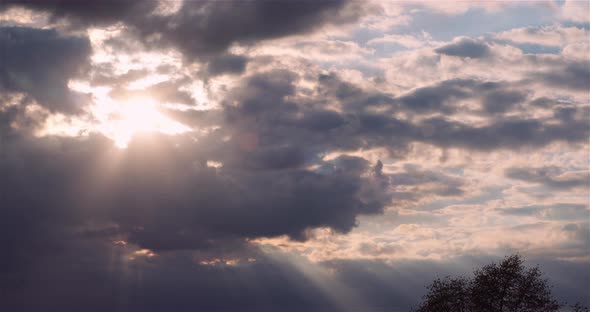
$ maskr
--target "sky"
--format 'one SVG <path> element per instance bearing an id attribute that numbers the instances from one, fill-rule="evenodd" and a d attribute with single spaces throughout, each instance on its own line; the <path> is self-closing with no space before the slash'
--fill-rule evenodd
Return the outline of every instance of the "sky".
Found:
<path id="1" fill-rule="evenodd" d="M 507 2 L 409 2 L 332 0 L 264 1 L 7 1 L 0 4 L 0 311 L 406 311 L 418 305 L 427 285 L 436 277 L 470 274 L 475 268 L 518 252 L 529 266 L 539 265 L 559 302 L 590 304 L 590 36 L 590 3 L 585 1 Z"/>

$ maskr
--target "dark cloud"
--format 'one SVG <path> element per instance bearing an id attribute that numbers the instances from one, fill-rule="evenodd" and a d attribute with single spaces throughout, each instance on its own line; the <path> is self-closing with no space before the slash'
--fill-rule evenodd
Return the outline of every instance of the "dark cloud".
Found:
<path id="1" fill-rule="evenodd" d="M 554 109 L 554 117 L 559 120 L 561 120 L 565 122 L 575 121 L 577 115 L 584 114 L 583 109 L 580 109 L 576 107 L 568 106 L 559 106 Z M 588 111 L 586 108 L 586 112 L 585 113 L 587 117 L 588 115 Z"/>
<path id="2" fill-rule="evenodd" d="M 190 138 L 178 140 L 154 137 L 134 140 L 126 151 L 116 151 L 106 139 L 98 139 L 86 142 L 33 140 L 29 143 L 4 144 L 0 168 L 3 193 L 3 219 L 22 229 L 35 228 L 41 223 L 49 232 L 72 226 L 82 226 L 91 221 L 118 224 L 119 234 L 145 248 L 160 250 L 206 248 L 215 240 L 227 240 L 288 235 L 297 239 L 305 239 L 305 230 L 317 227 L 330 227 L 338 231 L 347 232 L 355 226 L 357 214 L 380 212 L 390 200 L 385 193 L 387 186 L 372 181 L 379 178 L 363 175 L 373 170 L 365 160 L 353 168 L 337 159 L 332 166 L 335 170 L 316 172 L 297 167 L 302 161 L 296 150 L 288 148 L 267 148 L 232 156 L 246 159 L 217 169 L 202 166 L 199 145 L 192 144 Z M 114 161 L 107 156 L 119 158 L 110 170 L 100 165 Z M 7 235 L 17 234 L 13 226 L 6 226 Z M 26 169 L 17 164 L 21 161 L 30 163 Z M 43 233 L 40 228 L 32 233 Z M 106 176 L 101 175 L 106 171 L 110 173 Z"/>
<path id="3" fill-rule="evenodd" d="M 170 309 L 177 311 L 205 310 L 210 311 L 274 311 L 278 309 L 288 311 L 339 311 L 334 300 L 322 293 L 320 287 L 290 264 L 257 254 L 255 263 L 242 262 L 239 266 L 219 265 L 201 265 L 192 253 L 163 254 L 153 258 L 135 255 L 125 247 L 110 246 L 86 239 L 85 244 L 71 243 L 67 248 L 55 251 L 50 255 L 43 255 L 27 269 L 36 274 L 27 274 L 21 271 L 14 271 L 1 277 L 2 287 L 0 306 L 3 310 L 18 311 L 35 311 L 39 309 L 70 311 L 82 309 L 86 311 L 160 311 Z M 45 265 L 50 265 L 52 269 L 47 271 Z"/>
<path id="4" fill-rule="evenodd" d="M 507 112 L 526 99 L 525 92 L 512 90 L 508 85 L 502 82 L 493 82 L 481 81 L 473 79 L 453 79 L 440 82 L 432 86 L 421 87 L 396 99 L 403 109 L 419 113 L 441 113 L 447 115 L 452 114 L 463 108 L 461 101 L 471 99 L 481 102 L 482 110 L 485 114 L 495 114 Z"/>
<path id="5" fill-rule="evenodd" d="M 364 7 L 358 3 L 341 0 L 315 1 L 310 0 L 281 2 L 271 1 L 184 1 L 179 9 L 171 15 L 154 14 L 158 9 L 159 1 L 95 1 L 87 5 L 74 0 L 64 1 L 31 1 L 18 4 L 34 9 L 49 12 L 54 21 L 65 20 L 76 26 L 106 25 L 121 22 L 129 26 L 129 32 L 139 36 L 146 45 L 160 49 L 164 45 L 170 45 L 177 48 L 190 60 L 197 58 L 206 59 L 222 54 L 234 43 L 250 44 L 262 40 L 276 38 L 310 31 L 322 25 L 347 23 L 357 20 L 364 12 Z M 222 66 L 226 66 L 225 71 L 229 68 L 236 71 L 236 64 L 229 65 L 220 65 L 225 61 L 213 60 L 213 67 L 217 70 Z"/>
<path id="6" fill-rule="evenodd" d="M 470 88 L 472 84 L 470 81 L 464 81 L 459 80 L 455 81 L 445 81 L 435 86 L 424 87 L 416 90 L 407 95 L 403 96 L 399 99 L 403 107 L 409 110 L 423 113 L 432 112 L 441 112 L 447 114 L 455 112 L 458 101 L 471 97 L 471 92 Z"/>
<path id="7" fill-rule="evenodd" d="M 36 311 L 40 309 L 67 311 L 159 311 L 171 309 L 175 311 L 302 311 L 405 311 L 419 303 L 427 285 L 437 276 L 470 274 L 472 269 L 489 263 L 491 256 L 457 257 L 441 261 L 409 260 L 389 263 L 373 260 L 336 260 L 320 263 L 311 263 L 307 260 L 272 250 L 262 252 L 253 249 L 250 254 L 255 263 L 242 258 L 237 265 L 227 265 L 222 262 L 203 264 L 197 254 L 188 252 L 164 253 L 151 257 L 134 254 L 132 248 L 101 243 L 92 239 L 67 240 L 69 245 L 46 254 L 36 254 L 35 262 L 29 264 L 27 271 L 1 272 L 0 281 L 1 309 L 9 311 Z M 587 262 L 552 261 L 542 258 L 531 258 L 526 264 L 538 264 L 553 287 L 552 291 L 560 301 L 588 303 L 586 292 L 589 281 Z M 369 248 L 368 252 L 380 252 Z"/>
<path id="8" fill-rule="evenodd" d="M 211 76 L 215 76 L 223 74 L 240 74 L 244 72 L 248 59 L 243 56 L 227 54 L 215 57 L 208 62 L 205 74 Z"/>
<path id="9" fill-rule="evenodd" d="M 483 102 L 483 107 L 486 112 L 490 114 L 494 114 L 503 113 L 509 110 L 526 99 L 526 94 L 516 91 L 494 91 L 485 95 Z"/>
<path id="10" fill-rule="evenodd" d="M 125 0 L 121 1 L 113 0 L 82 2 L 74 0 L 59 0 L 41 1 L 29 0 L 21 1 L 7 0 L 3 2 L 4 7 L 19 6 L 23 6 L 32 9 L 49 12 L 50 14 L 50 19 L 54 22 L 65 20 L 69 21 L 73 27 L 98 26 L 104 26 L 121 21 L 137 19 L 154 11 L 158 4 L 157 0 L 137 1 L 131 1 Z"/>
<path id="11" fill-rule="evenodd" d="M 368 161 L 352 157 L 336 159 L 317 172 L 300 169 L 284 169 L 281 165 L 270 168 L 208 168 L 199 163 L 198 146 L 189 138 L 136 138 L 125 151 L 115 149 L 106 138 L 96 136 L 84 139 L 18 137 L 0 141 L 0 184 L 2 204 L 0 211 L 0 235 L 6 239 L 0 261 L 1 309 L 31 311 L 39 309 L 73 310 L 86 306 L 88 311 L 155 311 L 172 308 L 176 311 L 209 310 L 273 311 L 277 309 L 299 311 L 341 311 L 337 296 L 326 294 L 326 289 L 294 265 L 274 260 L 244 242 L 244 238 L 287 234 L 302 240 L 307 227 L 328 226 L 340 231 L 350 230 L 358 213 L 378 213 L 386 202 L 378 203 L 380 186 L 367 175 L 374 170 Z M 158 252 L 158 256 L 151 258 L 115 243 L 121 241 Z M 241 258 L 241 265 L 204 265 L 201 261 Z M 178 252 L 189 248 L 194 252 Z"/>
<path id="12" fill-rule="evenodd" d="M 453 177 L 442 173 L 426 170 L 422 170 L 409 166 L 408 165 L 403 173 L 388 174 L 394 186 L 412 186 L 421 188 L 421 191 L 415 190 L 415 192 L 418 197 L 431 195 L 446 196 L 459 196 L 464 194 L 463 188 L 466 182 L 457 177 Z"/>
<path id="13" fill-rule="evenodd" d="M 542 185 L 546 187 L 558 190 L 565 190 L 582 187 L 588 187 L 590 184 L 590 175 L 588 171 L 565 173 L 560 168 L 552 166 L 545 166 L 543 167 L 513 167 L 505 169 L 505 175 L 509 178 Z"/>
<path id="14" fill-rule="evenodd" d="M 318 83 L 316 91 L 320 97 L 325 97 L 327 101 L 332 98 L 336 100 L 344 106 L 346 110 L 357 111 L 366 111 L 371 108 L 381 106 L 393 105 L 394 103 L 393 96 L 381 92 L 364 90 L 361 88 L 349 82 L 344 81 L 334 73 L 330 73 L 328 74 L 320 74 L 317 79 Z"/>
<path id="15" fill-rule="evenodd" d="M 235 131 L 240 134 L 249 133 L 255 134 L 256 142 L 259 146 L 288 144 L 304 149 L 308 159 L 312 159 L 314 154 L 335 149 L 354 150 L 361 148 L 384 147 L 395 153 L 403 153 L 411 142 L 419 141 L 442 147 L 458 147 L 476 150 L 513 149 L 544 146 L 556 141 L 576 143 L 587 139 L 590 127 L 581 114 L 568 121 L 550 118 L 540 119 L 511 117 L 507 118 L 494 118 L 484 125 L 473 125 L 442 117 L 432 117 L 416 121 L 395 117 L 396 108 L 401 107 L 411 111 L 450 111 L 461 107 L 457 100 L 470 98 L 486 102 L 491 106 L 502 106 L 506 110 L 525 97 L 525 93 L 512 90 L 502 83 L 471 80 L 451 80 L 442 82 L 432 87 L 421 88 L 401 97 L 393 98 L 387 95 L 365 91 L 332 75 L 320 75 L 313 100 L 300 100 L 294 92 L 299 77 L 294 73 L 283 71 L 271 71 L 250 76 L 237 88 L 228 93 L 227 103 L 234 103 L 225 107 L 228 131 Z M 339 103 L 344 111 L 324 111 L 326 103 Z M 379 114 L 368 112 L 370 108 L 380 107 L 384 111 Z M 399 103 L 416 103 L 416 105 L 405 105 Z M 423 102 L 430 103 L 424 107 Z"/>
<path id="16" fill-rule="evenodd" d="M 418 140 L 428 142 L 438 146 L 447 147 L 460 147 L 478 150 L 509 149 L 518 149 L 524 147 L 537 147 L 544 146 L 552 142 L 559 141 L 574 143 L 586 140 L 590 132 L 588 124 L 580 120 L 568 123 L 549 124 L 542 120 L 532 119 L 501 120 L 486 126 L 472 126 L 440 118 L 430 118 L 420 124 L 422 130 L 416 136 Z"/>
<path id="17" fill-rule="evenodd" d="M 560 102 L 557 100 L 546 97 L 539 97 L 541 98 L 536 98 L 530 102 L 530 105 L 537 107 L 544 108 L 550 108 L 553 106 L 558 104 Z"/>
<path id="18" fill-rule="evenodd" d="M 191 57 L 213 55 L 226 50 L 232 43 L 237 42 L 247 44 L 266 39 L 276 38 L 312 30 L 317 27 L 326 24 L 338 24 L 354 21 L 362 14 L 362 10 L 353 10 L 347 7 L 347 2 L 342 0 L 282 2 L 268 1 L 244 2 L 245 1 L 214 2 L 185 1 L 177 14 L 169 18 L 164 18 L 160 21 L 150 20 L 149 24 L 144 24 L 137 27 L 143 36 L 156 33 L 163 33 L 163 42 L 177 46 L 187 56 Z"/>
<path id="19" fill-rule="evenodd" d="M 38 103 L 52 111 L 57 111 L 66 113 L 79 112 L 82 106 L 86 103 L 86 99 L 81 95 L 71 91 L 67 86 L 69 80 L 79 74 L 87 62 L 90 52 L 90 46 L 88 38 L 64 36 L 51 29 L 41 29 L 18 27 L 1 27 L 0 32 L 0 46 L 2 46 L 2 54 L 0 58 L 0 90 L 23 92 L 32 95 Z"/>
<path id="20" fill-rule="evenodd" d="M 531 73 L 529 77 L 534 81 L 539 81 L 552 88 L 560 88 L 578 91 L 587 91 L 590 87 L 590 62 L 586 61 L 578 62 L 567 63 L 553 70 L 545 72 L 537 72 Z"/>
<path id="21" fill-rule="evenodd" d="M 347 110 L 361 111 L 377 107 L 389 113 L 394 113 L 400 110 L 418 114 L 431 114 L 436 113 L 444 115 L 451 115 L 459 111 L 464 111 L 486 115 L 496 115 L 516 110 L 519 104 L 526 100 L 528 94 L 524 91 L 515 89 L 505 82 L 482 81 L 478 79 L 467 79 L 461 78 L 444 80 L 431 85 L 414 89 L 396 97 L 382 92 L 364 90 L 348 82 L 343 81 L 335 74 L 321 75 L 318 81 L 319 93 L 324 96 L 333 97 L 344 105 Z M 473 100 L 481 106 L 481 111 L 475 112 L 463 104 L 466 100 Z"/>
<path id="22" fill-rule="evenodd" d="M 488 56 L 490 53 L 490 49 L 487 44 L 479 40 L 474 39 L 466 37 L 461 37 L 456 39 L 451 43 L 435 49 L 435 52 L 442 54 L 453 56 L 473 58 L 482 58 Z"/>
<path id="23" fill-rule="evenodd" d="M 339 87 L 318 90 L 321 99 L 313 101 L 298 99 L 295 89 L 299 76 L 283 69 L 245 76 L 236 87 L 228 91 L 220 113 L 196 112 L 184 117 L 219 123 L 222 127 L 194 140 L 190 135 L 171 137 L 164 136 L 138 137 L 123 151 L 116 150 L 109 141 L 101 137 L 61 139 L 51 137 L 40 139 L 16 137 L 3 142 L 0 166 L 3 202 L 2 219 L 9 220 L 4 234 L 25 246 L 38 246 L 47 237 L 60 237 L 62 229 L 84 227 L 89 222 L 117 225 L 105 239 L 122 238 L 152 250 L 208 249 L 231 242 L 238 245 L 251 238 L 287 235 L 295 239 L 304 239 L 308 228 L 327 227 L 344 233 L 355 227 L 357 215 L 381 212 L 392 200 L 391 185 L 410 185 L 439 196 L 463 195 L 461 180 L 438 173 L 411 170 L 406 174 L 387 175 L 377 166 L 361 158 L 344 156 L 330 161 L 321 160 L 321 155 L 336 150 L 355 150 L 360 148 L 383 147 L 399 152 L 415 141 L 446 147 L 462 147 L 478 150 L 505 148 L 517 149 L 523 146 L 541 146 L 557 140 L 576 142 L 586 139 L 588 130 L 586 123 L 546 124 L 541 120 L 497 121 L 487 126 L 477 127 L 441 118 L 431 118 L 415 123 L 384 114 L 379 115 L 353 110 L 349 112 L 327 111 L 322 106 L 322 97 L 336 97 L 345 93 L 359 94 L 358 99 L 368 99 L 361 90 L 350 86 L 340 94 Z M 17 240 L 15 227 L 31 232 Z M 207 166 L 207 161 L 219 162 L 224 166 L 216 169 Z M 15 116 L 6 112 L 5 124 L 10 124 Z"/>

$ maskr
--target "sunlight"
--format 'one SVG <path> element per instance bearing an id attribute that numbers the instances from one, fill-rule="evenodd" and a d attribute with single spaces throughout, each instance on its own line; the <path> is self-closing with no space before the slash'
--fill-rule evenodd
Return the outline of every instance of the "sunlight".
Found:
<path id="1" fill-rule="evenodd" d="M 122 102 L 101 103 L 96 115 L 98 116 L 100 123 L 98 127 L 100 132 L 112 139 L 117 147 L 121 148 L 125 148 L 136 133 L 151 133 L 158 132 L 166 134 L 177 134 L 189 131 L 188 127 L 165 116 L 159 112 L 153 99 L 145 97 L 139 98 L 132 98 Z"/>

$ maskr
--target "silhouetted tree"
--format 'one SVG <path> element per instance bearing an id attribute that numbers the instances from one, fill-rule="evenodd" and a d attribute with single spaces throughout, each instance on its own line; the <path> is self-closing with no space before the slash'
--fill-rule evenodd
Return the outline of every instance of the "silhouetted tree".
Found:
<path id="1" fill-rule="evenodd" d="M 492 263 L 474 271 L 474 275 L 471 279 L 447 277 L 443 279 L 436 279 L 431 285 L 427 287 L 428 291 L 419 307 L 413 311 L 420 312 L 549 312 L 558 311 L 560 306 L 552 296 L 547 280 L 542 278 L 542 273 L 538 267 L 526 268 L 523 264 L 523 259 L 518 255 L 510 255 L 499 263 Z"/>
<path id="2" fill-rule="evenodd" d="M 590 312 L 590 309 L 588 307 L 584 306 L 579 303 L 577 303 L 570 307 L 573 309 L 570 311 L 575 312 Z"/>

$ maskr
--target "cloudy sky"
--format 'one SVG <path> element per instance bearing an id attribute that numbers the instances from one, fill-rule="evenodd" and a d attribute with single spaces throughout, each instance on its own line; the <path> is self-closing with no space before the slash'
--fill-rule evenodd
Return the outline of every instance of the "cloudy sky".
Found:
<path id="1" fill-rule="evenodd" d="M 427 284 L 437 276 L 461 274 L 518 251 L 530 265 L 540 264 L 560 301 L 589 302 L 590 276 L 589 188 L 590 84 L 590 3 L 579 1 L 517 2 L 405 2 L 326 0 L 270 1 L 65 1 L 2 1 L 0 9 L 0 311 L 405 311 L 418 304 Z"/>

